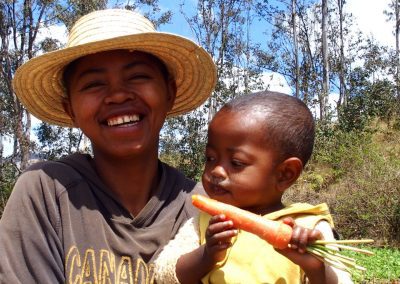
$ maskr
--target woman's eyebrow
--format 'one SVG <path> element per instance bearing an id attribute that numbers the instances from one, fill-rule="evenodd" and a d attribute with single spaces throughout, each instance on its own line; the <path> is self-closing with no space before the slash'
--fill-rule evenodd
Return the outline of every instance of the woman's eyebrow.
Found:
<path id="1" fill-rule="evenodd" d="M 78 74 L 76 78 L 78 79 L 82 79 L 81 78 L 89 75 L 94 74 L 104 73 L 106 69 L 98 67 L 93 67 L 91 68 L 86 69 L 79 73 Z"/>
<path id="2" fill-rule="evenodd" d="M 140 65 L 143 65 L 149 67 L 152 65 L 144 61 L 134 61 L 130 63 L 129 63 L 124 66 L 123 65 L 123 69 L 130 69 L 136 67 Z"/>

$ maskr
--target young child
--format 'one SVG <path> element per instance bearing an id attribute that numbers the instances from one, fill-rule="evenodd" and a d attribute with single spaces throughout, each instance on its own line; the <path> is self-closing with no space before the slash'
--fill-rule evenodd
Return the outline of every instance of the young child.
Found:
<path id="1" fill-rule="evenodd" d="M 282 203 L 282 194 L 298 179 L 313 151 L 315 126 L 311 112 L 302 101 L 292 96 L 271 92 L 261 92 L 239 97 L 226 104 L 215 116 L 209 126 L 206 150 L 206 163 L 202 178 L 204 189 L 211 198 L 239 207 L 273 220 L 282 220 L 294 228 L 289 248 L 282 250 L 275 249 L 265 241 L 252 234 L 234 228 L 232 222 L 223 215 L 211 216 L 201 212 L 198 218 L 191 219 L 183 227 L 178 234 L 164 249 L 156 261 L 156 282 L 161 283 L 299 283 L 307 281 L 311 283 L 338 283 L 351 282 L 348 274 L 334 269 L 306 252 L 305 247 L 317 239 L 334 239 L 331 227 L 333 223 L 326 204 L 314 206 L 302 203 L 293 204 L 288 206 Z"/>

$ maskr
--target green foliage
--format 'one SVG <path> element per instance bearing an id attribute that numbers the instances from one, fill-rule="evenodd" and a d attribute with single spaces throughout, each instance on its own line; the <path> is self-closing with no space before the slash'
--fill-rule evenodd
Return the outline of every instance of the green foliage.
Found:
<path id="1" fill-rule="evenodd" d="M 348 103 L 340 108 L 340 122 L 339 127 L 345 131 L 350 131 L 354 130 L 359 131 L 363 131 L 369 124 L 372 119 L 377 118 L 383 119 L 388 122 L 395 118 L 398 113 L 398 101 L 395 94 L 395 87 L 392 82 L 386 79 L 380 80 L 376 80 L 372 82 L 369 79 L 369 74 L 365 69 L 359 68 L 355 68 L 350 77 L 350 85 L 351 87 L 349 91 L 351 95 L 348 99 Z"/>
<path id="2" fill-rule="evenodd" d="M 162 11 L 158 0 L 138 0 L 134 1 L 128 1 L 123 8 L 125 9 L 134 10 L 138 10 L 142 12 L 146 17 L 152 21 L 155 26 L 156 27 L 161 26 L 160 25 L 169 23 L 171 21 L 173 13 L 169 10 L 165 11 Z"/>
<path id="3" fill-rule="evenodd" d="M 37 137 L 40 143 L 40 147 L 39 151 L 42 159 L 49 160 L 54 160 L 79 150 L 82 139 L 82 132 L 76 129 L 60 127 L 56 126 L 52 126 L 46 123 L 42 123 L 35 129 Z"/>
<path id="4" fill-rule="evenodd" d="M 368 250 L 373 252 L 375 254 L 371 256 L 353 252 L 351 251 L 346 251 L 340 252 L 343 254 L 352 258 L 356 259 L 356 262 L 367 269 L 365 272 L 355 271 L 352 274 L 352 278 L 355 283 L 398 283 L 394 281 L 400 280 L 400 250 L 387 247 L 380 248 L 368 247 L 360 247 Z"/>
<path id="5" fill-rule="evenodd" d="M 195 180 L 200 180 L 204 162 L 204 152 L 206 140 L 206 129 L 207 121 L 204 113 L 198 110 L 187 115 L 169 119 L 167 121 L 162 132 L 162 137 L 160 143 L 160 156 L 162 160 L 168 162 L 182 171 L 189 177 Z"/>
<path id="6" fill-rule="evenodd" d="M 61 22 L 65 24 L 68 30 L 72 27 L 73 23 L 79 18 L 93 11 L 94 11 L 106 8 L 108 0 L 68 0 L 63 3 L 63 2 L 57 4 L 54 10 L 54 16 Z"/>
<path id="7" fill-rule="evenodd" d="M 1 166 L 0 185 L 0 218 L 1 218 L 3 210 L 8 199 L 10 195 L 16 179 L 19 174 L 19 172 L 17 168 L 12 162 L 8 161 L 4 162 Z"/>
<path id="8" fill-rule="evenodd" d="M 334 217 L 337 230 L 345 239 L 364 238 L 371 238 L 375 240 L 377 245 L 385 245 L 400 246 L 399 230 L 400 218 L 400 175 L 400 133 L 386 128 L 388 124 L 375 122 L 376 127 L 375 131 L 363 132 L 357 131 L 345 132 L 334 127 L 318 129 L 317 141 L 314 155 L 302 177 L 296 185 L 287 192 L 286 199 L 297 201 L 303 201 L 315 204 L 321 202 L 327 202 Z M 322 183 L 320 177 L 324 177 Z"/>

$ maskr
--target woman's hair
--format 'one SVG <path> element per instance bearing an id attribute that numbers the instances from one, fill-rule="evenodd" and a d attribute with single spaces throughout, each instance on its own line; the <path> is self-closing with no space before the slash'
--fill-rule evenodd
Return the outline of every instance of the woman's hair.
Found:
<path id="1" fill-rule="evenodd" d="M 276 92 L 264 91 L 262 92 L 254 93 L 237 97 L 222 107 L 221 111 L 229 111 L 250 113 L 256 111 L 265 115 L 264 125 L 260 126 L 264 128 L 266 147 L 272 147 L 276 150 L 282 160 L 292 157 L 298 157 L 305 166 L 311 156 L 313 150 L 315 135 L 315 124 L 312 114 L 305 103 L 296 97 Z"/>

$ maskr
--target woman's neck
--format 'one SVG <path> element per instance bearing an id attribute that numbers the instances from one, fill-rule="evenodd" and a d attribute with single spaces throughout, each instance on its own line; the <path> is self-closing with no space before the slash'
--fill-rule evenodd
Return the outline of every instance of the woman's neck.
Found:
<path id="1" fill-rule="evenodd" d="M 119 159 L 112 161 L 109 159 L 102 159 L 95 156 L 94 163 L 95 168 L 99 176 L 111 191 L 118 197 L 120 201 L 129 212 L 135 216 L 143 209 L 151 197 L 158 185 L 161 174 L 158 169 L 158 157 L 156 155 L 152 157 L 147 156 L 146 159 L 137 158 Z"/>

